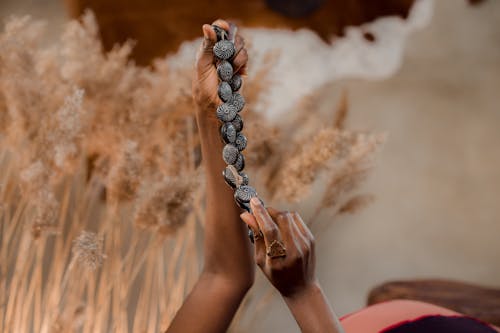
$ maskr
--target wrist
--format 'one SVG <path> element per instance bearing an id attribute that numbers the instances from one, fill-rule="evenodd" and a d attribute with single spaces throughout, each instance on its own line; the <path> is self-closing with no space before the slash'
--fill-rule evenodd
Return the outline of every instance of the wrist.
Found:
<path id="1" fill-rule="evenodd" d="M 196 103 L 196 115 L 197 121 L 202 123 L 206 125 L 206 124 L 213 125 L 218 125 L 219 121 L 216 116 L 216 106 L 214 105 L 208 105 Z"/>
<path id="2" fill-rule="evenodd" d="M 306 284 L 301 288 L 294 292 L 288 295 L 282 295 L 284 299 L 287 304 L 292 304 L 298 302 L 302 302 L 308 299 L 316 297 L 323 294 L 319 281 L 315 280 Z"/>
<path id="3" fill-rule="evenodd" d="M 223 146 L 222 145 L 219 131 L 220 127 L 220 123 L 215 114 L 214 109 L 209 109 L 201 107 L 198 107 L 196 114 L 196 120 L 201 141 L 203 148 L 203 146 L 210 151 L 215 150 L 213 149 L 221 150 Z"/>

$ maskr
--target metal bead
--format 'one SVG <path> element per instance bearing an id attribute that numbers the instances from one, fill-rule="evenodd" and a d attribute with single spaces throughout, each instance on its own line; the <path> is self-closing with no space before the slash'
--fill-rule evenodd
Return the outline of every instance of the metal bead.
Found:
<path id="1" fill-rule="evenodd" d="M 245 159 L 243 155 L 241 154 L 239 154 L 236 161 L 233 164 L 233 165 L 236 169 L 239 172 L 243 170 L 245 166 Z M 237 149 L 236 146 L 235 148 Z"/>
<path id="2" fill-rule="evenodd" d="M 243 203 L 236 200 L 235 200 L 237 204 L 241 209 L 246 210 L 246 211 L 251 213 L 251 210 L 250 203 Z"/>
<path id="3" fill-rule="evenodd" d="M 222 28 L 216 25 L 212 25 L 212 27 L 214 30 L 216 34 L 218 42 L 219 41 L 224 39 L 228 39 L 227 38 L 228 33 Z"/>
<path id="4" fill-rule="evenodd" d="M 238 114 L 237 113 L 235 117 L 231 122 L 235 128 L 237 132 L 238 132 L 242 131 L 243 127 L 244 127 L 242 117 Z"/>
<path id="5" fill-rule="evenodd" d="M 216 43 L 213 48 L 213 52 L 216 57 L 222 60 L 227 60 L 231 58 L 234 54 L 235 53 L 235 49 L 234 45 L 231 41 L 227 40 L 221 40 Z"/>
<path id="6" fill-rule="evenodd" d="M 223 176 L 224 179 L 227 184 L 234 189 L 237 187 L 236 179 L 235 178 L 233 172 L 228 168 L 230 167 L 226 167 L 222 172 Z"/>
<path id="7" fill-rule="evenodd" d="M 241 155 L 238 150 L 237 147 L 231 144 L 226 144 L 223 149 L 223 160 L 228 164 L 234 164 L 239 160 L 239 156 Z M 240 171 L 236 166 L 235 166 L 238 171 Z"/>
<path id="8" fill-rule="evenodd" d="M 247 145 L 247 139 L 243 134 L 239 133 L 238 133 L 234 142 L 234 143 L 240 152 L 241 151 L 245 149 Z"/>
<path id="9" fill-rule="evenodd" d="M 240 94 L 238 93 L 234 93 L 229 103 L 235 106 L 237 110 L 237 112 L 240 112 L 243 108 L 245 105 L 245 101 L 244 97 Z"/>
<path id="10" fill-rule="evenodd" d="M 231 87 L 233 91 L 238 91 L 241 87 L 242 83 L 242 79 L 240 75 L 237 74 L 233 75 L 233 76 L 229 82 L 229 84 Z"/>
<path id="11" fill-rule="evenodd" d="M 241 202 L 246 203 L 250 202 L 251 198 L 258 196 L 256 191 L 253 187 L 246 185 L 243 186 L 240 186 L 235 192 L 234 196 L 237 202 Z"/>
<path id="12" fill-rule="evenodd" d="M 242 177 L 242 181 L 241 185 L 248 185 L 249 183 L 249 178 L 247 174 L 243 172 L 241 172 L 238 174 Z"/>
<path id="13" fill-rule="evenodd" d="M 224 122 L 230 122 L 236 118 L 237 112 L 236 107 L 232 105 L 227 103 L 222 103 L 224 104 L 219 105 L 217 109 L 216 114 L 218 119 Z"/>
<path id="14" fill-rule="evenodd" d="M 224 102 L 228 102 L 232 97 L 232 90 L 229 84 L 229 83 L 223 81 L 219 84 L 218 89 L 218 95 L 221 99 Z"/>
<path id="15" fill-rule="evenodd" d="M 222 174 L 224 179 L 228 185 L 234 189 L 240 186 L 244 185 L 248 185 L 249 181 L 248 177 L 245 173 L 241 172 L 237 172 L 236 168 L 232 165 L 228 165 L 223 171 Z"/>
<path id="16" fill-rule="evenodd" d="M 237 132 L 234 126 L 231 122 L 227 122 L 222 125 L 220 129 L 222 138 L 225 143 L 235 143 L 237 136 Z"/>
<path id="17" fill-rule="evenodd" d="M 228 61 L 224 60 L 218 65 L 217 69 L 218 75 L 221 80 L 226 82 L 230 80 L 233 74 L 233 68 L 231 64 Z"/>

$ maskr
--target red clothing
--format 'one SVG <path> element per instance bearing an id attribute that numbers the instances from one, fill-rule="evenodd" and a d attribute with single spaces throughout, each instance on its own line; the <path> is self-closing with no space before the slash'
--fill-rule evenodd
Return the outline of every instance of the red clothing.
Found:
<path id="1" fill-rule="evenodd" d="M 462 333 L 493 333 L 500 332 L 497 328 L 447 309 L 433 305 L 421 302 L 405 300 L 396 300 L 377 304 L 348 315 L 341 318 L 341 323 L 347 333 L 412 333 L 417 332 Z"/>

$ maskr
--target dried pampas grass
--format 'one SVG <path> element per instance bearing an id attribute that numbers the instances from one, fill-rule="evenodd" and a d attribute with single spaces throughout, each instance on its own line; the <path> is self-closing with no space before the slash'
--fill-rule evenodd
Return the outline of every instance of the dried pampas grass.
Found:
<path id="1" fill-rule="evenodd" d="M 155 228 L 163 234 L 170 234 L 176 231 L 183 224 L 190 212 L 195 183 L 191 178 L 168 178 L 148 188 L 144 198 L 138 203 L 138 207 L 134 219 L 136 225 L 144 227 Z"/>
<path id="2" fill-rule="evenodd" d="M 72 251 L 73 256 L 76 261 L 82 264 L 87 268 L 94 270 L 101 266 L 103 261 L 106 256 L 103 252 L 103 237 L 98 236 L 96 233 L 86 231 L 82 231 L 79 236 L 75 239 L 73 244 Z"/>
<path id="3" fill-rule="evenodd" d="M 166 60 L 159 60 L 150 68 L 137 66 L 128 59 L 133 46 L 129 41 L 105 53 L 98 38 L 99 32 L 93 15 L 88 11 L 81 20 L 68 23 L 59 41 L 54 46 L 44 47 L 39 44 L 44 25 L 27 17 L 9 19 L 0 36 L 0 330 L 10 332 L 156 332 L 165 329 L 196 280 L 200 264 L 199 243 L 202 223 L 204 190 L 200 165 L 200 150 L 191 95 L 192 66 L 171 68 Z M 246 153 L 249 170 L 266 202 L 292 205 L 314 196 L 311 190 L 319 176 L 329 180 L 315 212 L 338 214 L 357 211 L 369 202 L 368 197 L 354 193 L 371 167 L 374 154 L 383 139 L 378 135 L 349 131 L 343 124 L 348 111 L 345 97 L 335 113 L 331 126 L 322 124 L 320 117 L 307 117 L 327 97 L 318 95 L 306 97 L 286 123 L 269 123 L 252 109 L 256 102 L 265 98 L 266 85 L 272 83 L 265 73 L 279 54 L 270 53 L 266 63 L 253 78 L 247 80 L 244 87 L 247 104 L 245 131 L 250 143 Z"/>

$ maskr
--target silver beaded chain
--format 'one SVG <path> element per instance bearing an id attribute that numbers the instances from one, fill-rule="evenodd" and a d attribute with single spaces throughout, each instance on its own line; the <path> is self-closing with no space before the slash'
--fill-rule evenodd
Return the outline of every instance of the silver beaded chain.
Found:
<path id="1" fill-rule="evenodd" d="M 247 174 L 243 172 L 245 165 L 245 159 L 242 151 L 247 147 L 247 139 L 241 132 L 243 128 L 243 121 L 239 113 L 241 112 L 245 105 L 245 98 L 238 92 L 242 84 L 242 80 L 241 76 L 233 72 L 233 67 L 231 63 L 236 51 L 233 39 L 235 35 L 234 28 L 230 37 L 227 31 L 215 25 L 212 25 L 217 35 L 217 41 L 213 48 L 213 53 L 217 60 L 217 71 L 219 79 L 218 94 L 223 103 L 218 106 L 216 112 L 217 118 L 221 121 L 220 134 L 222 139 L 225 144 L 222 154 L 223 159 L 227 165 L 222 174 L 227 184 L 235 190 L 234 194 L 234 198 L 239 207 L 250 212 L 250 201 L 252 197 L 257 197 L 257 193 L 255 189 L 249 185 L 249 178 Z M 253 242 L 253 233 L 249 228 L 249 237 Z"/>

